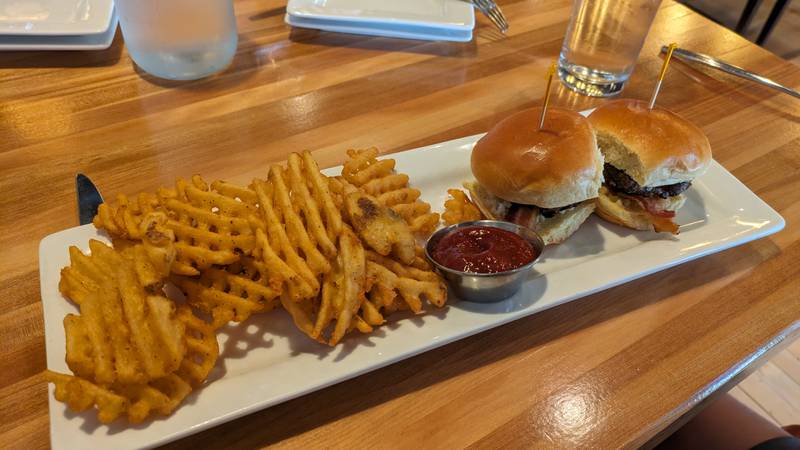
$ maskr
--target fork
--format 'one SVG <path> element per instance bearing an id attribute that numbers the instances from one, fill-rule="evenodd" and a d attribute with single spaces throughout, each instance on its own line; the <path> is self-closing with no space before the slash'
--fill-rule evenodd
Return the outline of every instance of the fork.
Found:
<path id="1" fill-rule="evenodd" d="M 504 15 L 501 10 L 493 0 L 471 0 L 473 5 L 489 18 L 498 29 L 504 34 L 509 29 L 509 25 Z"/>

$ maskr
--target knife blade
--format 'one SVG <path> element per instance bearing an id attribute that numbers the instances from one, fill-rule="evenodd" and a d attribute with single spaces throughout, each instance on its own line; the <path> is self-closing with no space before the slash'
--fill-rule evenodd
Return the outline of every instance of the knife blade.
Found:
<path id="1" fill-rule="evenodd" d="M 99 205 L 103 203 L 103 198 L 94 184 L 86 175 L 79 173 L 76 176 L 76 186 L 78 205 L 79 220 L 81 225 L 91 223 L 98 210 Z"/>
<path id="2" fill-rule="evenodd" d="M 674 50 L 673 56 L 686 61 L 701 63 L 720 71 L 752 81 L 793 96 L 800 99 L 800 93 L 763 76 L 754 73 L 742 68 L 725 62 L 707 55 L 690 51 L 684 49 L 678 48 Z M 664 53 L 668 50 L 668 46 L 663 46 L 660 51 Z"/>

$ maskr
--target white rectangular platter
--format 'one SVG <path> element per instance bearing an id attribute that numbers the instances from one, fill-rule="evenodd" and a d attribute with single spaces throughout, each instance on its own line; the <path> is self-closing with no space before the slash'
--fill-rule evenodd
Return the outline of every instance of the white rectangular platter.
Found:
<path id="1" fill-rule="evenodd" d="M 225 327 L 220 335 L 221 358 L 209 379 L 214 381 L 194 393 L 169 417 L 130 428 L 122 421 L 108 426 L 97 423 L 94 411 L 74 415 L 52 397 L 52 385 L 49 400 L 52 448 L 138 448 L 155 446 L 320 389 L 494 327 L 667 268 L 772 234 L 783 228 L 784 219 L 715 161 L 708 172 L 693 184 L 686 203 L 676 217 L 682 228 L 679 237 L 623 229 L 592 217 L 564 244 L 546 248 L 537 269 L 516 296 L 497 304 L 476 304 L 450 299 L 447 309 L 382 327 L 370 336 L 350 336 L 338 347 L 331 349 L 312 341 L 296 330 L 284 310 L 255 316 L 242 325 Z M 69 373 L 65 363 L 63 316 L 77 309 L 58 292 L 59 270 L 68 264 L 68 246 L 75 245 L 86 251 L 89 238 L 106 239 L 89 224 L 49 235 L 40 243 L 40 272 L 46 336 L 47 365 L 50 370 Z M 441 210 L 448 188 L 457 187 L 470 177 L 470 151 L 481 134 L 391 155 L 399 171 L 409 174 L 413 185 L 422 190 L 424 200 Z M 338 175 L 338 167 L 325 172 Z"/>
<path id="2" fill-rule="evenodd" d="M 355 22 L 377 26 L 382 25 L 403 25 L 465 31 L 473 29 L 475 24 L 473 4 L 459 0 L 411 0 L 378 2 L 371 0 L 329 0 L 322 2 L 315 0 L 289 0 L 286 11 L 290 16 L 311 20 L 317 20 Z"/>
<path id="3" fill-rule="evenodd" d="M 111 22 L 114 4 L 113 0 L 2 0 L 0 4 L 0 35 L 27 36 L 68 36 L 100 34 L 106 32 Z"/>

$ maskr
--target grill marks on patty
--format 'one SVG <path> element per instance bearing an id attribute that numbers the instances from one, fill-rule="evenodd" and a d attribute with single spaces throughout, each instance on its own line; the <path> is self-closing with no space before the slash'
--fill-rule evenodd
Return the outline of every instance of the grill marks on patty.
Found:
<path id="1" fill-rule="evenodd" d="M 685 191 L 691 186 L 691 182 L 683 182 L 669 185 L 653 187 L 642 187 L 625 172 L 605 162 L 603 173 L 606 185 L 612 189 L 629 195 L 647 197 L 653 197 L 666 198 L 678 195 Z"/>

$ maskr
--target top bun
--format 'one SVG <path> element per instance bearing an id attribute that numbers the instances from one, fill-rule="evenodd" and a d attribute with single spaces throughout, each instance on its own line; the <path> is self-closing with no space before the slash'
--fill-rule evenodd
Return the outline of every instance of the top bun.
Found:
<path id="1" fill-rule="evenodd" d="M 641 186 L 663 186 L 692 180 L 706 171 L 712 158 L 709 141 L 705 135 L 698 127 L 676 114 L 661 108 L 648 109 L 648 103 L 640 100 L 624 99 L 609 102 L 599 107 L 588 117 L 597 134 L 597 139 L 606 162 L 624 171 Z"/>
<path id="2" fill-rule="evenodd" d="M 504 200 L 547 208 L 557 208 L 597 197 L 602 180 L 603 157 L 598 149 L 594 133 L 587 119 L 573 111 L 552 107 L 548 108 L 543 129 L 538 129 L 541 111 L 540 106 L 518 112 L 506 118 L 493 127 L 474 147 L 471 158 L 471 169 L 477 181 L 491 193 Z"/>

